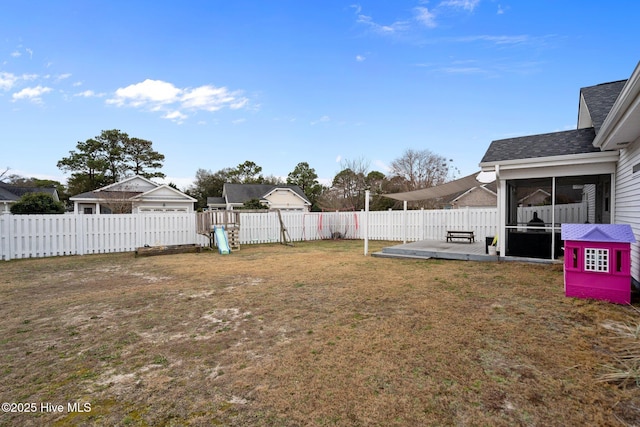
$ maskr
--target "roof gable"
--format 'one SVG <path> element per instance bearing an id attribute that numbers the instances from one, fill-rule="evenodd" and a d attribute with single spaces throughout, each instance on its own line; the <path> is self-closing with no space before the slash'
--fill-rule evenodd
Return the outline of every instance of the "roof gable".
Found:
<path id="1" fill-rule="evenodd" d="M 185 201 L 196 202 L 197 200 L 168 185 L 164 184 L 166 185 L 161 185 L 146 192 L 131 197 L 131 200 L 141 200 L 148 201 L 152 200 L 173 201 Z"/>
<path id="2" fill-rule="evenodd" d="M 497 196 L 496 192 L 488 188 L 486 184 L 476 186 L 464 191 L 456 193 L 450 196 L 450 200 L 449 203 L 454 203 L 467 196 L 475 192 L 485 190 L 483 191 L 494 197 Z"/>
<path id="3" fill-rule="evenodd" d="M 594 145 L 604 150 L 624 148 L 640 138 L 640 61 L 629 78 L 626 82 L 620 94 L 611 108 L 594 141 Z"/>
<path id="4" fill-rule="evenodd" d="M 615 82 L 605 83 L 593 86 L 581 88 L 580 93 L 580 101 L 578 127 L 594 127 L 596 135 L 621 92 L 627 80 L 621 80 Z M 586 117 L 590 118 L 587 122 Z"/>
<path id="5" fill-rule="evenodd" d="M 160 186 L 160 185 L 142 176 L 138 175 L 134 175 L 123 180 L 117 182 L 95 190 L 99 192 L 102 191 L 115 191 L 138 192 L 145 192 Z"/>
<path id="6" fill-rule="evenodd" d="M 290 187 L 286 187 L 277 186 L 262 197 L 267 200 L 270 196 L 279 191 L 283 191 L 283 190 L 290 194 L 291 194 L 298 198 L 306 205 L 311 205 L 310 201 L 308 200 L 304 194 L 302 196 L 292 188 Z"/>

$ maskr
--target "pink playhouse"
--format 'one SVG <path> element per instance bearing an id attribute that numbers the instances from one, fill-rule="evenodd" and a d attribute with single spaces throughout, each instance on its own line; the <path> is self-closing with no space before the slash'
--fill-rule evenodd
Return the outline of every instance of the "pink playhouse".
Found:
<path id="1" fill-rule="evenodd" d="M 565 293 L 567 297 L 572 297 L 596 299 L 622 304 L 629 304 L 631 299 L 631 259 L 630 244 L 636 242 L 631 227 L 626 224 L 562 224 L 561 237 L 564 242 L 564 263 Z"/>

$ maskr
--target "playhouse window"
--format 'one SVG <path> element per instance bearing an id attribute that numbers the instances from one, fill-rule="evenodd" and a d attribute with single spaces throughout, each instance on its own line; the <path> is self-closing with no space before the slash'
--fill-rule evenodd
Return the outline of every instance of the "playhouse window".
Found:
<path id="1" fill-rule="evenodd" d="M 607 249 L 585 248 L 585 255 L 584 268 L 586 271 L 605 272 L 609 272 L 609 250 Z"/>

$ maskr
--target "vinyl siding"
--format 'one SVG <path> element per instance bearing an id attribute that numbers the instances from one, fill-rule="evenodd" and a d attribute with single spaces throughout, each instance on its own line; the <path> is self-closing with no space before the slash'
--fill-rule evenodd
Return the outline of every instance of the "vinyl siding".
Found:
<path id="1" fill-rule="evenodd" d="M 640 164 L 640 139 L 638 139 L 620 152 L 620 157 L 617 169 L 616 181 L 615 208 L 615 223 L 619 223 L 630 224 L 632 228 L 636 238 L 640 240 L 640 170 L 633 174 L 633 169 L 634 165 Z M 640 243 L 634 243 L 631 249 L 632 265 L 631 273 L 636 280 L 640 280 Z"/>

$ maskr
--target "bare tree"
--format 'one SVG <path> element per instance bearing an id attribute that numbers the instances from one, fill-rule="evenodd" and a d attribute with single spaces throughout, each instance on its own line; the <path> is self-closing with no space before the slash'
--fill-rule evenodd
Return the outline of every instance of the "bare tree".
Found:
<path id="1" fill-rule="evenodd" d="M 132 213 L 132 202 L 130 198 L 140 193 L 132 191 L 131 187 L 127 185 L 123 186 L 119 186 L 118 189 L 110 190 L 109 189 L 97 192 L 99 193 L 101 201 L 101 205 L 106 207 L 114 214 L 119 214 Z"/>
<path id="2" fill-rule="evenodd" d="M 4 179 L 5 175 L 9 172 L 10 168 L 8 167 L 6 167 L 4 171 L 0 172 L 0 181 L 1 183 Z"/>
<path id="3" fill-rule="evenodd" d="M 444 183 L 448 181 L 449 177 L 453 175 L 451 160 L 427 150 L 419 150 L 407 149 L 400 158 L 393 160 L 390 166 L 392 179 L 403 188 L 401 191 L 409 191 L 436 186 Z M 411 203 L 412 207 L 417 208 L 434 208 L 434 200 L 426 200 Z"/>
<path id="4" fill-rule="evenodd" d="M 341 163 L 342 170 L 336 174 L 332 182 L 331 188 L 323 193 L 319 201 L 319 205 L 324 209 L 348 209 L 359 210 L 364 208 L 364 195 L 367 188 L 367 179 L 369 162 L 363 159 L 345 160 Z"/>
<path id="5" fill-rule="evenodd" d="M 410 191 L 418 189 L 432 187 L 446 182 L 450 172 L 450 166 L 449 161 L 445 157 L 435 154 L 429 150 L 419 150 L 407 149 L 401 157 L 392 161 L 390 167 L 392 176 L 397 176 L 403 178 L 405 182 L 405 191 Z"/>

